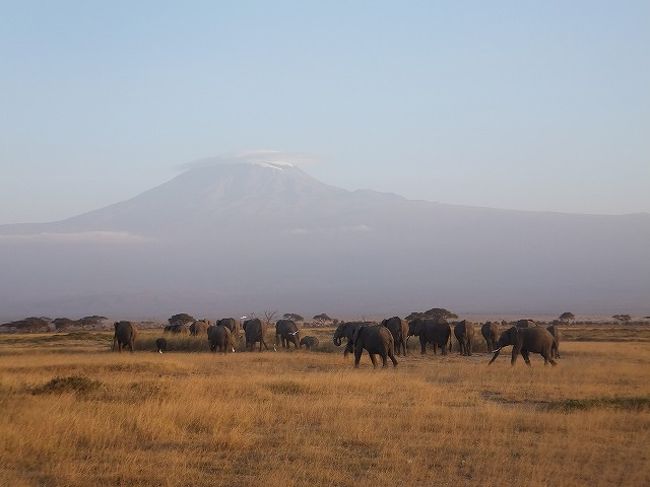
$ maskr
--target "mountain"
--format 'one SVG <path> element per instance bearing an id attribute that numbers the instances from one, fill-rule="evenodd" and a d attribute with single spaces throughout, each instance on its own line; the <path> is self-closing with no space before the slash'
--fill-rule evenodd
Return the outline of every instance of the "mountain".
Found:
<path id="1" fill-rule="evenodd" d="M 295 166 L 275 163 L 214 163 L 208 160 L 168 182 L 126 201 L 55 223 L 0 225 L 0 320 L 33 315 L 79 315 L 96 314 L 131 317 L 164 317 L 180 310 L 213 317 L 268 309 L 314 314 L 318 312 L 350 316 L 391 314 L 442 306 L 463 312 L 502 313 L 608 313 L 623 312 L 647 314 L 650 291 L 650 214 L 603 216 L 485 209 L 409 200 L 396 195 L 371 191 L 348 191 L 322 183 Z"/>

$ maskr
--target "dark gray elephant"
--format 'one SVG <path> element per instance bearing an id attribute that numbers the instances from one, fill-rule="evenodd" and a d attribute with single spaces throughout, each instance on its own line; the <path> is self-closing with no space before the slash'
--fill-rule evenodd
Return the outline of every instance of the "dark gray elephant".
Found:
<path id="1" fill-rule="evenodd" d="M 390 358 L 395 368 L 398 364 L 394 354 L 394 344 L 392 335 L 387 327 L 380 325 L 359 326 L 355 332 L 352 339 L 355 357 L 355 368 L 358 368 L 363 350 L 368 352 L 374 368 L 378 366 L 374 355 L 377 354 L 382 358 L 382 366 L 387 367 L 387 358 Z"/>
<path id="2" fill-rule="evenodd" d="M 534 320 L 530 319 L 521 319 L 516 322 L 515 325 L 518 328 L 531 328 L 536 326 Z"/>
<path id="3" fill-rule="evenodd" d="M 293 343 L 296 349 L 299 348 L 300 340 L 300 332 L 295 322 L 291 320 L 279 320 L 276 324 L 276 345 L 280 345 L 281 342 L 283 348 L 289 348 L 289 343 Z"/>
<path id="4" fill-rule="evenodd" d="M 482 325 L 481 329 L 481 333 L 486 342 L 487 349 L 488 353 L 493 351 L 496 347 L 496 343 L 498 338 L 498 325 L 495 323 L 489 321 Z"/>
<path id="5" fill-rule="evenodd" d="M 420 341 L 421 349 L 421 354 L 426 354 L 426 344 L 433 344 L 434 354 L 437 354 L 437 348 L 440 347 L 443 355 L 447 355 L 447 346 L 451 341 L 451 327 L 445 320 L 429 319 L 422 319 L 418 318 L 410 322 L 408 336 L 418 336 Z"/>
<path id="6" fill-rule="evenodd" d="M 207 335 L 208 328 L 213 324 L 208 320 L 202 319 L 204 320 L 199 320 L 192 323 L 189 327 L 189 331 L 191 336 Z"/>
<path id="7" fill-rule="evenodd" d="M 545 365 L 550 362 L 553 366 L 557 365 L 552 356 L 552 350 L 554 343 L 554 339 L 550 332 L 543 327 L 521 328 L 514 326 L 502 333 L 497 343 L 497 347 L 494 351 L 494 355 L 489 364 L 493 363 L 500 353 L 502 348 L 508 346 L 513 346 L 512 352 L 511 365 L 514 365 L 519 354 L 524 358 L 526 364 L 530 366 L 529 353 L 539 353 L 544 359 Z"/>
<path id="8" fill-rule="evenodd" d="M 336 347 L 341 346 L 343 337 L 347 339 L 347 343 L 344 352 L 344 357 L 353 352 L 354 351 L 353 338 L 355 333 L 360 326 L 369 326 L 374 325 L 374 323 L 366 322 L 343 322 L 338 325 L 333 337 L 333 342 Z"/>
<path id="9" fill-rule="evenodd" d="M 472 345 L 474 334 L 474 329 L 473 324 L 464 319 L 463 321 L 456 323 L 454 327 L 454 334 L 458 342 L 459 346 L 459 351 L 461 355 L 467 356 L 471 356 L 472 352 Z"/>
<path id="10" fill-rule="evenodd" d="M 408 324 L 403 320 L 396 316 L 382 321 L 380 325 L 387 327 L 393 336 L 395 351 L 398 356 L 400 353 L 407 354 L 406 343 L 408 335 Z"/>
<path id="11" fill-rule="evenodd" d="M 121 352 L 123 348 L 128 347 L 132 353 L 133 352 L 137 331 L 134 324 L 128 321 L 120 321 L 114 323 L 114 337 L 112 349 L 114 352 L 116 344 L 119 352 Z"/>
<path id="12" fill-rule="evenodd" d="M 561 337 L 561 332 L 559 328 L 555 325 L 551 325 L 546 328 L 553 337 L 554 341 L 552 353 L 552 358 L 560 358 L 560 354 L 559 352 Z"/>
<path id="13" fill-rule="evenodd" d="M 259 351 L 261 352 L 263 344 L 266 350 L 269 350 L 264 338 L 266 334 L 267 325 L 260 320 L 256 318 L 248 320 L 243 323 L 243 327 L 246 341 L 246 348 L 251 352 L 256 342 L 259 342 Z"/>
<path id="14" fill-rule="evenodd" d="M 313 336 L 304 336 L 300 341 L 300 347 L 304 346 L 309 350 L 313 350 L 318 346 L 319 342 L 318 338 L 317 338 Z"/>
<path id="15" fill-rule="evenodd" d="M 167 350 L 167 342 L 165 338 L 158 338 L 156 341 L 156 345 L 158 353 L 162 353 Z"/>
<path id="16" fill-rule="evenodd" d="M 222 318 L 224 319 L 219 319 L 216 323 L 217 326 L 224 326 L 228 328 L 234 336 L 234 338 L 239 338 L 239 325 L 237 321 L 233 318 Z"/>
<path id="17" fill-rule="evenodd" d="M 228 351 L 235 352 L 235 346 L 233 334 L 227 326 L 219 325 L 217 326 L 210 326 L 207 333 L 210 349 L 213 353 L 217 351 L 227 353 Z"/>

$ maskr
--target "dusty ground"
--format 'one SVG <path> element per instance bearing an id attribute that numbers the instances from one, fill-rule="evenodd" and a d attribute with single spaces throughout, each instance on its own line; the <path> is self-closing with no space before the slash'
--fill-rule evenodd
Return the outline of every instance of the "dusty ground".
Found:
<path id="1" fill-rule="evenodd" d="M 534 356 L 531 370 L 521 361 L 511 369 L 507 352 L 488 368 L 489 355 L 480 352 L 471 357 L 410 354 L 396 369 L 372 370 L 366 355 L 358 371 L 328 342 L 331 331 L 319 330 L 324 352 L 287 351 L 220 355 L 205 353 L 207 340 L 190 338 L 171 340 L 176 351 L 160 355 L 150 351 L 158 333 L 142 333 L 137 353 L 109 353 L 109 334 L 82 332 L 58 335 L 0 335 L 0 485 L 216 485 L 243 486 L 261 482 L 264 486 L 487 485 L 650 485 L 650 344 L 647 330 L 595 327 L 564 332 L 573 340 L 562 343 L 563 357 L 558 368 L 544 367 L 541 358 Z"/>

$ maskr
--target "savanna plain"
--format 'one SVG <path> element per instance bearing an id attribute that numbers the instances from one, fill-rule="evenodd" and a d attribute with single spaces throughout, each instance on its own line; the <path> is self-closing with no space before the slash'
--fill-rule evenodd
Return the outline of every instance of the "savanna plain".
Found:
<path id="1" fill-rule="evenodd" d="M 539 355 L 533 355 L 531 369 L 520 358 L 513 368 L 506 350 L 491 367 L 485 346 L 475 337 L 477 353 L 462 358 L 455 350 L 447 356 L 421 355 L 412 338 L 408 357 L 398 357 L 399 367 L 373 370 L 366 353 L 358 370 L 331 342 L 332 330 L 307 331 L 318 335 L 322 345 L 319 351 L 209 353 L 206 338 L 169 338 L 171 352 L 156 354 L 154 343 L 160 332 L 141 331 L 133 353 L 111 353 L 111 332 L 81 332 L 0 336 L 0 484 L 10 486 L 76 486 L 99 485 L 150 486 L 245 486 L 259 484 L 267 486 L 492 485 L 650 485 L 650 329 L 616 326 L 566 327 L 558 367 L 545 367 Z"/>

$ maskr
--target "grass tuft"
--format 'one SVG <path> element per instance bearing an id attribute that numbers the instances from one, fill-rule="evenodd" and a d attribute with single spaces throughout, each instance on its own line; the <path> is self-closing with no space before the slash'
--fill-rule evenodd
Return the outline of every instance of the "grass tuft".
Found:
<path id="1" fill-rule="evenodd" d="M 99 381 L 90 379 L 84 376 L 68 376 L 66 377 L 56 377 L 41 386 L 32 389 L 32 394 L 36 395 L 43 394 L 81 393 L 86 393 L 94 391 L 100 388 L 103 384 Z"/>
<path id="2" fill-rule="evenodd" d="M 598 408 L 613 408 L 627 410 L 638 411 L 650 409 L 650 396 L 642 396 L 640 397 L 625 397 L 603 398 L 579 399 L 567 399 L 545 404 L 544 408 L 550 410 L 559 410 L 567 412 L 582 411 Z"/>

